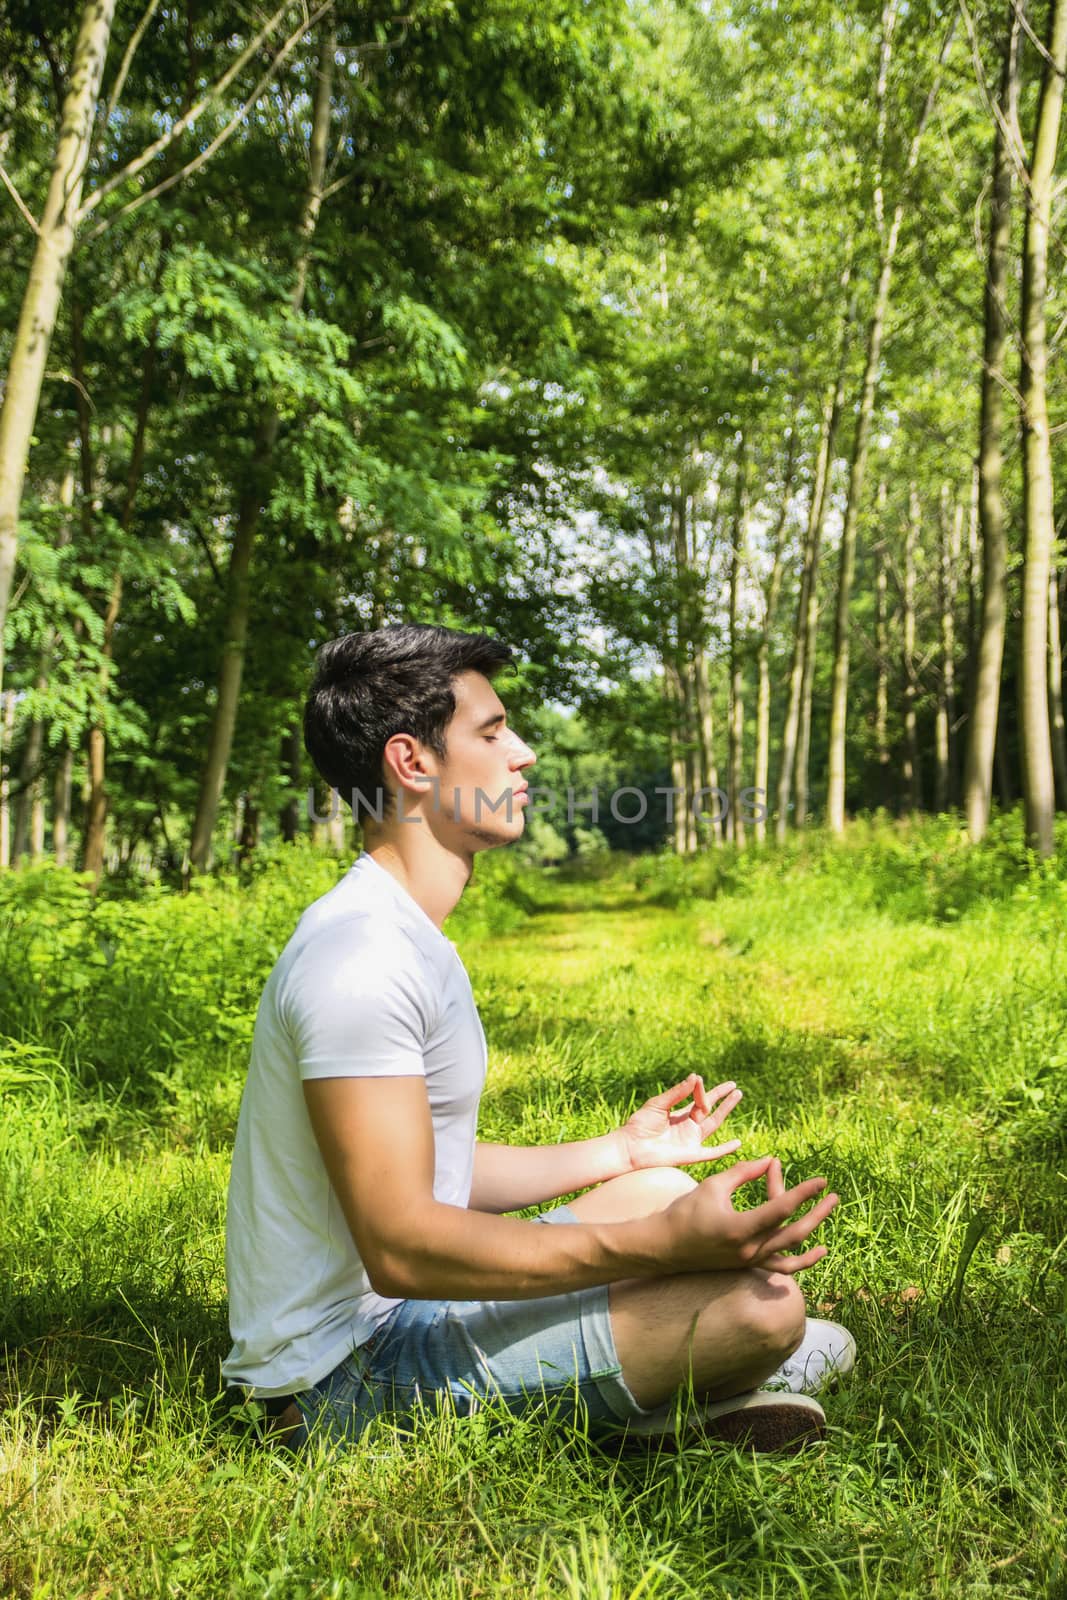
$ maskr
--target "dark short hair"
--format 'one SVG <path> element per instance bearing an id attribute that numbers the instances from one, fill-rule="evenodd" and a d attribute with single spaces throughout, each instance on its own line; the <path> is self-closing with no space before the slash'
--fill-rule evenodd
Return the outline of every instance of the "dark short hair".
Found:
<path id="1" fill-rule="evenodd" d="M 378 811 L 377 790 L 388 796 L 383 771 L 384 746 L 393 735 L 407 732 L 443 760 L 446 756 L 446 729 L 456 710 L 453 679 L 469 669 L 489 677 L 514 664 L 511 646 L 493 636 L 422 623 L 400 623 L 370 631 L 349 633 L 320 646 L 303 716 L 304 744 L 318 773 L 350 805 L 357 790 Z M 389 803 L 380 808 L 383 818 L 391 813 Z"/>

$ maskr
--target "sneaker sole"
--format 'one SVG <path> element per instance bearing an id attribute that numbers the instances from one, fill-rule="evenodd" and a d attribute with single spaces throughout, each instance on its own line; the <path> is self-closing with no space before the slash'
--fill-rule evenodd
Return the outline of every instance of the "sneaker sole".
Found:
<path id="1" fill-rule="evenodd" d="M 699 1419 L 693 1429 L 705 1438 L 754 1452 L 794 1453 L 822 1440 L 826 1432 L 825 1414 L 819 1406 L 798 1406 L 794 1401 L 809 1397 L 769 1395 L 757 1403 L 753 1400 L 720 1416 Z"/>
<path id="2" fill-rule="evenodd" d="M 618 1445 L 628 1447 L 655 1445 L 668 1450 L 700 1440 L 760 1453 L 768 1452 L 793 1453 L 821 1441 L 826 1433 L 825 1415 L 820 1405 L 809 1396 L 767 1391 L 757 1391 L 728 1401 L 714 1402 L 687 1422 L 680 1435 L 673 1427 L 642 1429 L 639 1423 L 614 1436 Z"/>

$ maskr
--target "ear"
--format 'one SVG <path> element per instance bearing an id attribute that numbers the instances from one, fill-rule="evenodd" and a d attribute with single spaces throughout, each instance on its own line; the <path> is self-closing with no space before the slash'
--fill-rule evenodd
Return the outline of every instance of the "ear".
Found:
<path id="1" fill-rule="evenodd" d="M 433 776 L 428 771 L 427 757 L 422 743 L 408 734 L 402 733 L 391 736 L 383 750 L 383 765 L 387 767 L 400 787 L 416 795 L 427 792 Z"/>

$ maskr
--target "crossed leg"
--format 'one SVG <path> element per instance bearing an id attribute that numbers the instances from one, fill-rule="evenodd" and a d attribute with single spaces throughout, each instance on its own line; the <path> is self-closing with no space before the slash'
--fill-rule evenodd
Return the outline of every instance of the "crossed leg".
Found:
<path id="1" fill-rule="evenodd" d="M 710 1400 L 725 1399 L 758 1386 L 799 1346 L 805 1331 L 805 1303 L 793 1276 L 756 1269 L 622 1279 L 609 1286 L 609 1306 L 614 1338 L 625 1381 L 640 1406 L 653 1409 L 667 1401 L 692 1378 L 694 1393 Z M 661 1167 L 628 1174 L 605 1182 L 568 1205 L 582 1221 L 620 1221 L 662 1210 L 694 1185 L 695 1180 L 679 1168 Z"/>

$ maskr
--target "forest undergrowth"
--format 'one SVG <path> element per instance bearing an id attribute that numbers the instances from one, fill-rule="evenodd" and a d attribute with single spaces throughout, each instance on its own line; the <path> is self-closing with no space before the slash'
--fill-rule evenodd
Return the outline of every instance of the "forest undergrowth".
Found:
<path id="1" fill-rule="evenodd" d="M 1067 1596 L 1067 1376 L 1067 838 L 1047 863 L 1025 857 L 1017 818 L 1002 817 L 977 851 L 945 820 L 907 827 L 860 821 L 842 845 L 815 834 L 782 850 L 708 852 L 696 858 L 599 856 L 538 872 L 501 853 L 479 859 L 474 882 L 446 927 L 466 960 L 490 1046 L 481 1136 L 520 1144 L 579 1138 L 617 1125 L 639 1101 L 694 1070 L 745 1090 L 730 1126 L 746 1157 L 777 1150 L 793 1179 L 822 1171 L 843 1200 L 823 1232 L 830 1254 L 802 1278 L 811 1310 L 845 1321 L 859 1341 L 858 1371 L 827 1402 L 829 1441 L 802 1456 L 753 1458 L 707 1444 L 612 1455 L 557 1418 L 425 1417 L 407 1438 L 379 1421 L 344 1459 L 267 1453 L 218 1373 L 227 1346 L 222 1231 L 229 1153 L 259 989 L 300 912 L 348 863 L 296 846 L 263 857 L 249 874 L 202 880 L 187 897 L 159 890 L 93 901 L 74 875 L 43 867 L 0 878 L 0 932 L 6 981 L 0 1004 L 0 1180 L 2 1199 L 0 1594 L 15 1596 L 217 1596 L 355 1600 L 378 1595 L 635 1600 L 653 1596 Z"/>

